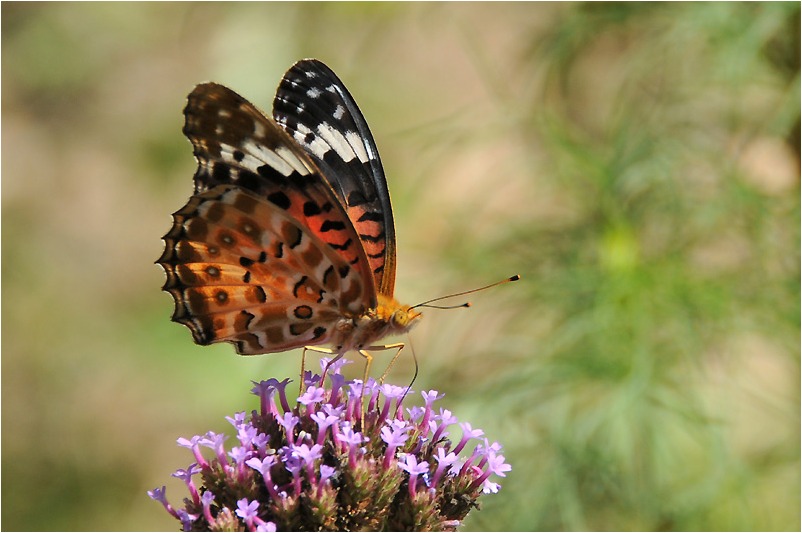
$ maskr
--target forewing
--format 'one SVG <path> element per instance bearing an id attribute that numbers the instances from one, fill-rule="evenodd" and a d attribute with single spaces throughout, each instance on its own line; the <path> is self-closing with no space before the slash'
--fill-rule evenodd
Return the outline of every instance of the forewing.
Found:
<path id="1" fill-rule="evenodd" d="M 396 264 L 395 235 L 393 217 L 389 194 L 384 173 L 376 146 L 367 124 L 355 101 L 339 78 L 325 65 L 317 60 L 307 59 L 297 63 L 288 70 L 281 82 L 274 101 L 274 118 L 302 146 L 312 155 L 344 206 L 357 231 L 373 273 L 377 290 L 381 293 L 392 297 L 394 289 Z"/>

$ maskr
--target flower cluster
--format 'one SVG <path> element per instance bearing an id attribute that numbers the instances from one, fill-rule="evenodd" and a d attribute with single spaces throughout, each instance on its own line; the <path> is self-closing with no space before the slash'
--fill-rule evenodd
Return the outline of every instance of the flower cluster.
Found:
<path id="1" fill-rule="evenodd" d="M 177 442 L 192 451 L 194 463 L 172 475 L 185 481 L 189 494 L 182 508 L 175 508 L 167 501 L 164 487 L 147 492 L 180 522 L 185 531 L 216 530 L 226 531 L 327 530 L 454 530 L 476 504 L 480 493 L 496 493 L 501 486 L 489 478 L 492 474 L 503 477 L 510 468 L 504 461 L 500 445 L 483 438 L 483 432 L 461 422 L 459 439 L 449 440 L 449 429 L 458 422 L 448 409 L 434 410 L 433 403 L 443 397 L 435 391 L 423 392 L 424 405 L 405 408 L 402 404 L 412 391 L 389 384 L 379 385 L 371 379 L 364 386 L 360 380 L 348 381 L 340 374 L 340 360 L 329 367 L 330 388 L 323 388 L 320 376 L 305 375 L 306 390 L 292 407 L 285 392 L 290 379 L 280 381 L 272 379 L 256 383 L 253 392 L 261 398 L 260 410 L 226 417 L 236 430 L 237 445 L 228 450 L 224 447 L 225 435 L 212 432 Z"/>

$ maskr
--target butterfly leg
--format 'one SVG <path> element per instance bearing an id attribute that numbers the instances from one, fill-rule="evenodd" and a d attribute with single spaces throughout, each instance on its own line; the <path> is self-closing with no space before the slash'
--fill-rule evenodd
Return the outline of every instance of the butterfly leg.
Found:
<path id="1" fill-rule="evenodd" d="M 384 380 L 396 361 L 399 356 L 405 345 L 404 343 L 393 343 L 393 344 L 374 346 L 367 347 L 368 349 L 375 350 L 384 350 L 397 349 L 389 364 L 379 380 L 379 385 L 383 384 Z"/>
<path id="2" fill-rule="evenodd" d="M 326 376 L 330 365 L 341 358 L 344 354 L 328 348 L 315 346 L 305 346 L 303 352 L 302 358 L 301 381 L 301 394 L 303 393 L 304 383 L 304 371 L 305 355 L 307 350 L 322 354 L 331 355 L 335 355 L 326 365 L 321 376 L 319 386 L 323 387 Z"/>
<path id="3" fill-rule="evenodd" d="M 366 362 L 363 376 L 361 392 L 360 393 L 360 411 L 361 415 L 360 419 L 362 422 L 362 431 L 364 431 L 365 417 L 364 392 L 373 358 L 368 352 L 363 349 L 359 349 L 358 353 L 365 358 Z"/>
<path id="4" fill-rule="evenodd" d="M 396 353 L 393 357 L 388 367 L 382 375 L 378 384 L 382 384 L 388 372 L 393 365 L 404 346 L 404 343 L 393 343 L 395 344 L 369 346 L 359 350 L 358 353 L 365 358 L 366 362 L 363 377 L 363 383 L 362 394 L 364 394 L 364 385 L 366 384 L 373 358 L 367 350 L 382 350 L 397 349 Z M 362 396 L 360 399 L 360 404 L 362 404 L 362 419 L 364 422 L 364 404 Z"/>

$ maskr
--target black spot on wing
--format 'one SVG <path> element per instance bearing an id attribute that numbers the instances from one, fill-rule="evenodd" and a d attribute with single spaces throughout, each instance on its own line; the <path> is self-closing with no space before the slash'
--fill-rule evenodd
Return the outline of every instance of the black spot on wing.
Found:
<path id="1" fill-rule="evenodd" d="M 365 234 L 358 234 L 361 240 L 374 243 L 383 241 L 385 238 L 385 234 L 386 233 L 382 232 L 376 236 Z M 383 256 L 383 251 L 382 254 Z M 373 257 L 375 256 L 370 256 Z"/>
<path id="2" fill-rule="evenodd" d="M 342 244 L 332 243 L 328 243 L 330 247 L 336 250 L 345 250 L 349 248 L 352 244 L 352 240 L 349 238 Z M 351 262 L 354 263 L 358 262 L 359 257 L 357 257 Z"/>
<path id="3" fill-rule="evenodd" d="M 228 183 L 230 180 L 230 172 L 231 170 L 229 166 L 223 163 L 218 163 L 213 164 L 212 173 L 212 177 L 215 181 L 223 183 Z"/>
<path id="4" fill-rule="evenodd" d="M 346 229 L 346 226 L 344 222 L 336 220 L 332 221 L 333 220 L 325 220 L 320 227 L 320 232 L 326 232 L 334 230 L 335 231 L 340 231 Z"/>
<path id="5" fill-rule="evenodd" d="M 247 170 L 242 169 L 237 172 L 236 177 L 232 180 L 238 185 L 246 189 L 253 190 L 258 190 L 260 183 L 260 179 L 257 175 L 252 172 Z"/>
<path id="6" fill-rule="evenodd" d="M 285 193 L 281 191 L 277 191 L 268 195 L 267 199 L 275 205 L 285 210 L 291 206 L 291 201 Z"/>
<path id="7" fill-rule="evenodd" d="M 328 265 L 330 266 L 326 269 L 322 278 L 322 283 L 325 287 L 326 286 L 328 282 L 328 278 L 334 273 L 334 266 L 332 265 Z"/>
<path id="8" fill-rule="evenodd" d="M 287 178 L 270 165 L 264 164 L 257 168 L 258 175 L 267 180 L 271 182 L 280 186 L 286 186 L 288 182 Z"/>
<path id="9" fill-rule="evenodd" d="M 307 282 L 308 278 L 307 276 L 302 276 L 300 280 L 294 285 L 293 290 L 293 294 L 297 299 L 299 296 L 299 291 L 302 286 Z"/>
<path id="10" fill-rule="evenodd" d="M 261 303 L 265 303 L 267 299 L 266 293 L 265 292 L 263 288 L 257 285 L 254 289 L 254 294 L 259 302 Z"/>
<path id="11" fill-rule="evenodd" d="M 359 217 L 358 222 L 365 222 L 367 221 L 378 222 L 380 223 L 384 221 L 384 216 L 379 212 L 367 211 Z"/>
<path id="12" fill-rule="evenodd" d="M 320 206 L 314 202 L 310 201 L 304 203 L 303 210 L 305 216 L 309 217 L 318 215 L 322 213 Z"/>

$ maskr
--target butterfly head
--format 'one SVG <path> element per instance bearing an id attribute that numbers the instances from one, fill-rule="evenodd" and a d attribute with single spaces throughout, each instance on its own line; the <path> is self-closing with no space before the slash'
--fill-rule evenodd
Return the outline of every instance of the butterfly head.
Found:
<path id="1" fill-rule="evenodd" d="M 410 306 L 402 305 L 397 309 L 395 310 L 391 316 L 390 322 L 393 328 L 398 331 L 407 331 L 413 327 L 418 322 L 422 315 L 423 314 L 413 309 Z"/>
<path id="2" fill-rule="evenodd" d="M 417 324 L 422 314 L 410 306 L 402 304 L 393 299 L 383 295 L 379 295 L 379 303 L 377 313 L 381 319 L 386 322 L 389 330 L 387 334 L 394 334 L 408 332 L 413 326 Z"/>

